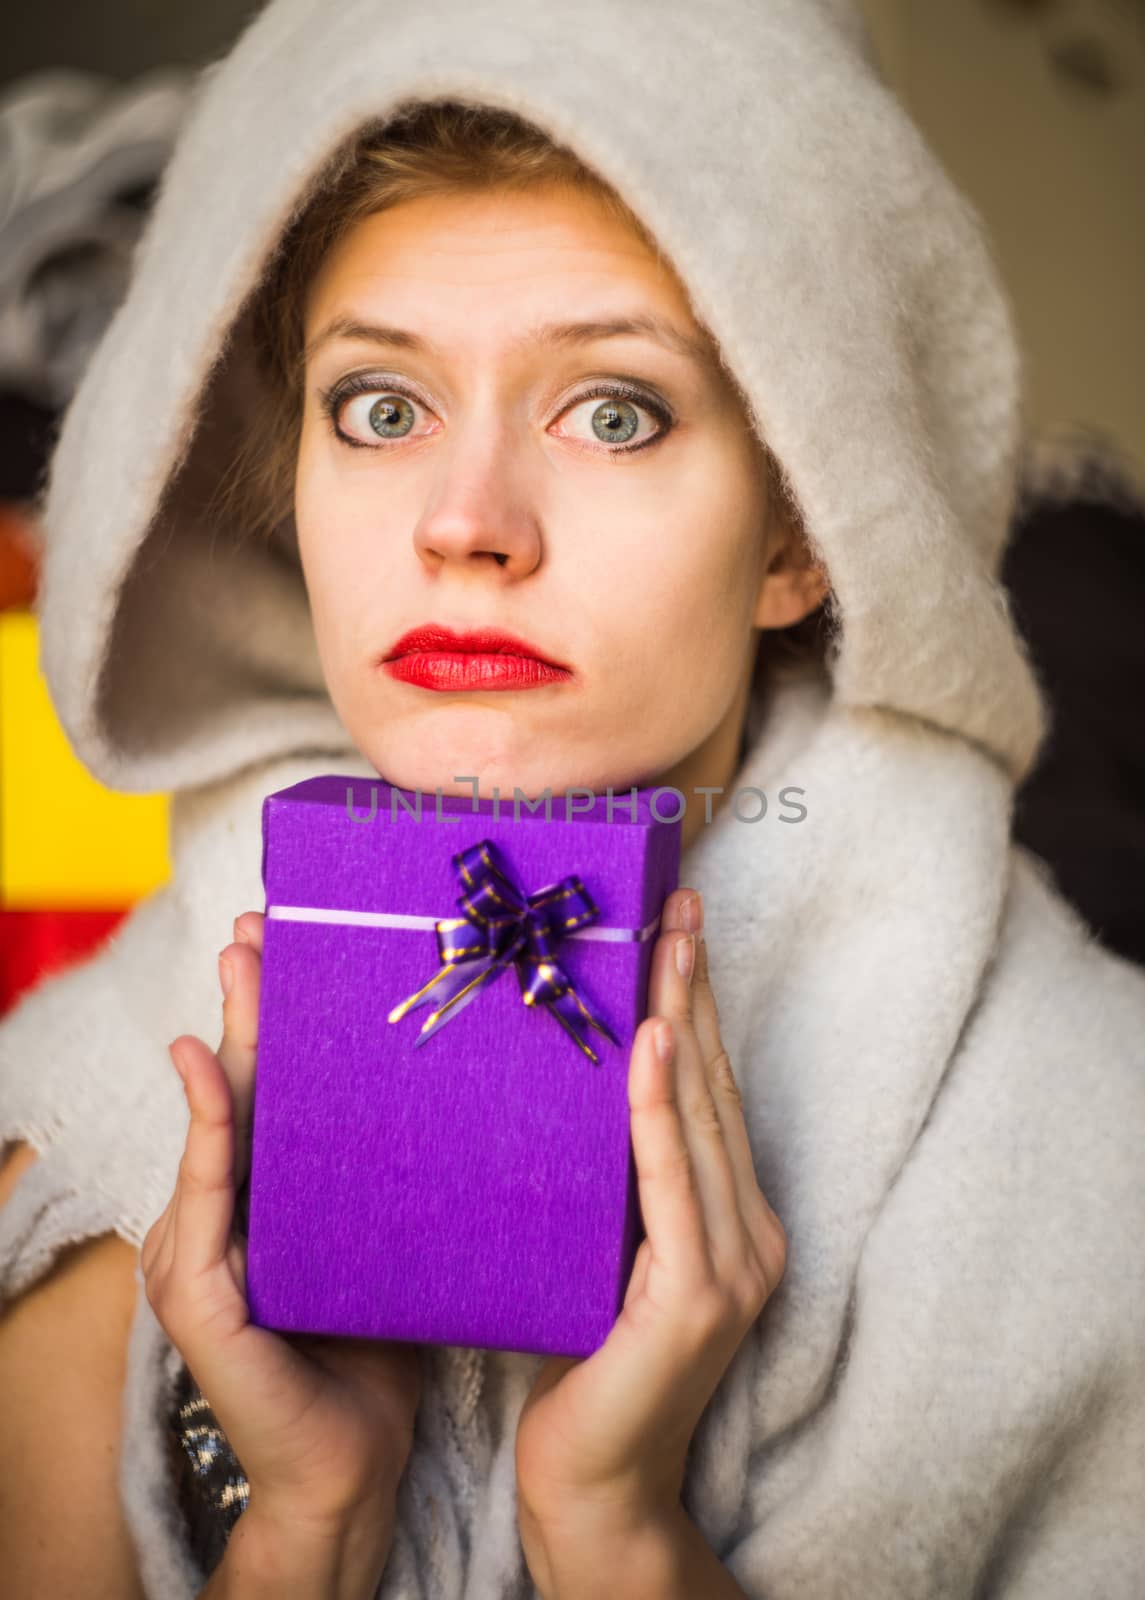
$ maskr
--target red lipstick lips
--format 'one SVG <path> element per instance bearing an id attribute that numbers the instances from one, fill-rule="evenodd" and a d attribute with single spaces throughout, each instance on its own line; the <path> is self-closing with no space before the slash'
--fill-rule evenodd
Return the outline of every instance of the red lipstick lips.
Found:
<path id="1" fill-rule="evenodd" d="M 380 663 L 390 677 L 424 688 L 447 692 L 533 688 L 572 678 L 570 670 L 543 657 L 536 648 L 524 640 L 495 629 L 459 632 L 438 624 L 428 624 L 403 633 Z"/>

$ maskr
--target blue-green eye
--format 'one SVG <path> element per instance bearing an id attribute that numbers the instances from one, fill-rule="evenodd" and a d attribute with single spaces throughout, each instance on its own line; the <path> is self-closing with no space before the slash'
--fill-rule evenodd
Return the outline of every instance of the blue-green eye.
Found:
<path id="1" fill-rule="evenodd" d="M 583 411 L 593 437 L 611 447 L 607 453 L 611 455 L 629 454 L 653 444 L 672 430 L 674 420 L 664 404 L 629 384 L 610 382 L 599 384 L 586 396 L 567 407 L 564 416 L 571 419 Z M 644 436 L 634 443 L 630 442 L 650 418 L 652 423 L 651 432 L 645 427 Z M 561 436 L 589 442 L 588 435 L 574 432 Z M 610 398 L 601 399 L 602 393 Z"/>
<path id="2" fill-rule="evenodd" d="M 608 443 L 625 443 L 634 436 L 640 426 L 637 409 L 625 400 L 607 400 L 595 409 L 591 418 L 591 425 L 596 436 Z"/>
<path id="3" fill-rule="evenodd" d="M 361 373 L 350 375 L 345 381 L 319 393 L 319 406 L 336 438 L 354 448 L 375 448 L 364 435 L 372 436 L 376 440 L 401 440 L 409 435 L 415 423 L 420 402 L 389 386 L 376 374 Z M 352 431 L 348 431 L 340 424 L 345 416 Z"/>
<path id="4" fill-rule="evenodd" d="M 319 394 L 319 405 L 337 439 L 353 448 L 375 448 L 363 434 L 368 434 L 378 441 L 396 441 L 410 436 L 421 402 L 390 386 L 379 374 L 357 373 Z M 626 382 L 599 382 L 585 395 L 566 406 L 561 417 L 574 416 L 596 402 L 588 417 L 593 437 L 609 447 L 605 454 L 618 455 L 635 452 L 667 435 L 675 422 L 665 403 Z M 370 406 L 358 405 L 348 433 L 340 423 L 343 415 L 350 412 L 352 400 L 372 399 Z M 631 443 L 640 430 L 642 417 L 652 419 L 654 429 L 636 442 Z M 585 435 L 560 434 L 564 437 L 590 442 Z"/>
<path id="5" fill-rule="evenodd" d="M 384 438 L 404 437 L 414 423 L 414 408 L 404 396 L 388 394 L 376 400 L 367 413 L 367 423 L 378 436 Z"/>

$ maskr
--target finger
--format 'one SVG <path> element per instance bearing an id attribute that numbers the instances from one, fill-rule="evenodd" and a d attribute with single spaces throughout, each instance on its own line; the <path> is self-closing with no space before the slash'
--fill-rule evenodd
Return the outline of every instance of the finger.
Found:
<path id="1" fill-rule="evenodd" d="M 140 1249 L 140 1268 L 145 1278 L 150 1274 L 156 1261 L 163 1254 L 173 1217 L 177 1192 L 177 1182 L 175 1188 L 162 1211 L 148 1229 Z M 175 1058 L 171 1057 L 173 1065 Z"/>
<path id="2" fill-rule="evenodd" d="M 172 1227 L 173 1247 L 180 1273 L 190 1277 L 210 1271 L 224 1259 L 231 1238 L 235 1193 L 233 1108 L 228 1080 L 215 1054 L 195 1035 L 182 1035 L 171 1045 L 183 1064 L 190 1119 L 183 1156 L 180 1161 L 176 1204 Z"/>
<path id="3" fill-rule="evenodd" d="M 265 914 L 257 911 L 248 911 L 236 917 L 233 924 L 236 941 L 250 944 L 261 954 L 263 946 Z"/>
<path id="4" fill-rule="evenodd" d="M 647 1010 L 649 1014 L 668 1015 L 681 1022 L 690 1022 L 691 998 L 688 983 L 680 981 L 674 962 L 673 953 L 678 943 L 686 944 L 689 936 L 684 930 L 684 907 L 695 897 L 695 891 L 683 887 L 670 894 L 664 904 L 660 931 L 653 946 L 650 968 Z"/>
<path id="5" fill-rule="evenodd" d="M 694 931 L 701 926 L 699 909 L 700 892 L 689 886 L 681 886 L 671 892 L 663 903 L 660 933 L 679 930 Z"/>
<path id="6" fill-rule="evenodd" d="M 695 935 L 670 928 L 661 936 L 653 953 L 649 992 L 656 997 L 657 1012 L 672 1021 L 676 1042 L 676 1095 L 685 1138 L 692 1157 L 701 1202 L 711 1264 L 718 1273 L 738 1273 L 752 1256 L 721 1121 L 707 1077 L 693 1016 L 693 987 L 687 971 L 694 968 Z M 679 970 L 682 957 L 686 971 Z"/>
<path id="7" fill-rule="evenodd" d="M 235 1187 L 241 1187 L 249 1171 L 251 1131 L 256 1066 L 261 972 L 260 946 L 237 940 L 219 953 L 220 983 L 229 968 L 231 988 L 223 997 L 223 1032 L 217 1054 L 230 1086 L 235 1128 Z"/>
<path id="8" fill-rule="evenodd" d="M 731 1165 L 739 1210 L 749 1237 L 757 1247 L 762 1233 L 774 1228 L 778 1220 L 760 1186 L 746 1121 L 744 1101 L 729 1057 L 721 1038 L 717 1006 L 711 983 L 707 943 L 702 928 L 697 934 L 696 963 L 692 983 L 693 1021 L 704 1065 L 705 1075 L 720 1122 Z"/>
<path id="9" fill-rule="evenodd" d="M 160 1220 L 165 1220 L 165 1225 L 157 1241 L 158 1246 L 147 1270 L 156 1277 L 162 1278 L 168 1275 L 173 1268 L 180 1188 L 179 1178 L 181 1167 L 176 1174 L 174 1189 Z M 181 1089 L 186 1104 L 186 1087 L 184 1058 L 176 1046 L 181 1042 L 177 1039 L 170 1042 L 167 1048 L 170 1061 L 179 1077 Z"/>
<path id="10" fill-rule="evenodd" d="M 140 1252 L 140 1266 L 142 1273 L 146 1277 L 160 1253 L 169 1228 L 174 1207 L 174 1193 L 164 1209 L 152 1224 L 144 1238 Z"/>
<path id="11" fill-rule="evenodd" d="M 704 913 L 702 897 L 697 891 L 684 908 L 679 926 L 694 933 L 696 941 L 696 958 L 692 981 L 692 1019 L 705 1064 L 714 1060 L 722 1048 L 718 1015 L 708 969 L 706 942 L 704 938 Z"/>
<path id="12" fill-rule="evenodd" d="M 233 1236 L 227 1248 L 226 1259 L 237 1287 L 244 1300 L 247 1300 L 247 1245 L 245 1240 Z"/>
<path id="13" fill-rule="evenodd" d="M 709 1281 L 711 1270 L 706 1229 L 693 1161 L 684 1133 L 676 1097 L 673 1059 L 664 1060 L 657 1043 L 664 1030 L 672 1031 L 665 1018 L 653 1016 L 642 1022 L 635 1036 L 628 1080 L 631 1134 L 637 1175 L 640 1208 L 650 1252 L 684 1289 Z"/>
<path id="14" fill-rule="evenodd" d="M 640 1296 L 645 1290 L 647 1284 L 648 1270 L 651 1257 L 649 1243 L 646 1238 L 640 1245 L 636 1254 L 624 1298 L 623 1308 L 627 1308 L 629 1304 Z"/>
<path id="15" fill-rule="evenodd" d="M 702 893 L 684 888 L 666 902 L 666 925 L 670 928 L 688 928 L 696 933 L 695 963 L 691 985 L 691 1018 L 704 1068 L 704 1074 L 721 1128 L 731 1167 L 737 1204 L 744 1230 L 758 1262 L 766 1271 L 775 1267 L 776 1239 L 783 1227 L 759 1185 L 745 1117 L 745 1107 L 728 1053 L 723 1045 L 716 1002 L 710 979 L 707 942 L 704 936 L 704 910 Z"/>
<path id="16" fill-rule="evenodd" d="M 166 1277 L 173 1267 L 178 1207 L 179 1185 L 177 1178 L 171 1200 L 168 1202 L 166 1226 L 159 1240 L 148 1270 L 150 1275 L 158 1279 Z"/>

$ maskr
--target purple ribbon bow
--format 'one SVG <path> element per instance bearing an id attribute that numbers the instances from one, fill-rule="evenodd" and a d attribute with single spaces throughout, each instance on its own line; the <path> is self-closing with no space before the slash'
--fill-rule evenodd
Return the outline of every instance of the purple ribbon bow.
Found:
<path id="1" fill-rule="evenodd" d="M 441 967 L 425 985 L 392 1009 L 387 1019 L 392 1023 L 428 1001 L 432 988 L 444 981 L 437 1005 L 414 1042 L 418 1047 L 510 966 L 515 964 L 525 1005 L 545 1005 L 595 1064 L 599 1059 L 585 1036 L 589 1026 L 619 1045 L 609 1026 L 583 1004 L 553 953 L 560 939 L 599 917 L 599 911 L 578 875 L 572 874 L 527 896 L 495 859 L 492 841 L 484 840 L 451 857 L 465 888 L 457 903 L 464 915 L 436 921 L 435 928 Z"/>

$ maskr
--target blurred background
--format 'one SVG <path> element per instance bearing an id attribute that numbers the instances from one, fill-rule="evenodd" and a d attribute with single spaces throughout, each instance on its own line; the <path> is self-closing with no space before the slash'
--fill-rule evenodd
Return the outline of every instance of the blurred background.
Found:
<path id="1" fill-rule="evenodd" d="M 1110 950 L 1145 963 L 1145 313 L 1145 0 L 860 0 L 881 71 L 988 225 L 1027 359 L 1027 434 L 1004 580 L 1054 713 L 1052 738 L 1017 798 L 1015 835 L 1049 865 L 1058 884 Z M 137 900 L 168 878 L 167 796 L 112 793 L 94 781 L 71 752 L 39 671 L 35 599 L 40 556 L 35 504 L 60 418 L 91 352 L 126 289 L 132 252 L 185 111 L 197 69 L 223 54 L 259 4 L 206 0 L 181 8 L 131 0 L 91 0 L 62 19 L 54 7 L 8 8 L 0 57 L 0 1015 L 34 982 L 96 948 Z"/>

